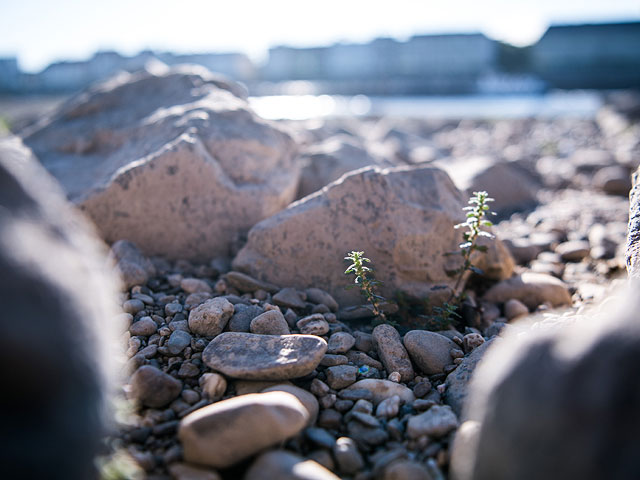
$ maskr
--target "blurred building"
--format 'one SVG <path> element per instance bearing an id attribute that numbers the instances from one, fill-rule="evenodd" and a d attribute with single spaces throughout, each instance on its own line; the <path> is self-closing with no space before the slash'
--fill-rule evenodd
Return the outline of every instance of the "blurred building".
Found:
<path id="1" fill-rule="evenodd" d="M 530 69 L 551 85 L 557 88 L 567 89 L 582 88 L 606 89 L 625 88 L 640 88 L 640 22 L 584 25 L 551 26 L 535 45 L 531 47 Z"/>

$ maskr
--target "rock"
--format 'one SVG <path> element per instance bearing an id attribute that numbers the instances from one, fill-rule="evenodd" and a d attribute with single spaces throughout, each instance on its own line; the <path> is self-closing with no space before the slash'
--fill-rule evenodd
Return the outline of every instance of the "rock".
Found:
<path id="1" fill-rule="evenodd" d="M 280 391 L 245 395 L 221 401 L 199 409 L 183 418 L 180 424 L 178 435 L 184 449 L 184 457 L 186 461 L 218 468 L 227 468 L 256 453 L 296 435 L 304 428 L 309 419 L 307 411 L 296 397 L 288 393 Z"/>
<path id="2" fill-rule="evenodd" d="M 136 246 L 131 242 L 124 240 L 118 240 L 111 246 L 111 256 L 119 273 L 123 283 L 123 287 L 127 290 L 136 285 L 145 285 L 150 277 L 155 274 L 155 269 L 152 262 L 144 256 Z"/>
<path id="3" fill-rule="evenodd" d="M 224 278 L 228 284 L 241 292 L 251 293 L 259 290 L 263 290 L 270 293 L 275 293 L 279 291 L 278 287 L 269 283 L 260 281 L 241 272 L 231 271 L 224 276 Z"/>
<path id="4" fill-rule="evenodd" d="M 503 303 L 510 299 L 515 299 L 519 300 L 526 305 L 529 310 L 534 310 L 540 305 L 547 302 L 554 307 L 565 305 L 571 305 L 571 296 L 565 283 L 558 279 L 549 275 L 537 273 L 526 272 L 499 283 L 490 288 L 485 294 L 483 298 L 486 301 L 496 303 Z"/>
<path id="5" fill-rule="evenodd" d="M 229 330 L 233 332 L 249 332 L 251 321 L 256 317 L 264 312 L 263 308 L 256 305 L 248 305 L 238 304 L 234 306 L 234 313 L 228 323 Z"/>
<path id="6" fill-rule="evenodd" d="M 166 344 L 169 351 L 172 355 L 177 355 L 181 353 L 185 348 L 191 344 L 192 336 L 188 333 L 182 330 L 175 330 L 170 336 Z"/>
<path id="7" fill-rule="evenodd" d="M 142 405 L 153 408 L 160 408 L 165 406 L 178 397 L 182 389 L 182 383 L 173 377 L 150 365 L 139 367 L 132 376 L 130 382 L 132 398 Z"/>
<path id="8" fill-rule="evenodd" d="M 209 337 L 213 337 L 221 333 L 234 312 L 234 306 L 227 300 L 221 297 L 218 297 L 208 300 L 191 311 L 188 318 L 189 326 L 190 330 L 196 334 Z"/>
<path id="9" fill-rule="evenodd" d="M 308 335 L 285 335 L 281 336 L 263 335 L 235 332 L 225 332 L 212 340 L 203 352 L 203 361 L 212 369 L 232 378 L 251 380 L 285 380 L 304 376 L 310 373 L 318 366 L 326 351 L 327 346 L 326 341 L 319 337 Z"/>
<path id="10" fill-rule="evenodd" d="M 435 405 L 423 413 L 418 415 L 409 417 L 407 425 L 407 434 L 409 438 L 416 439 L 424 435 L 436 438 L 440 438 L 448 433 L 458 427 L 458 421 L 456 416 L 450 406 L 446 406 Z"/>
<path id="11" fill-rule="evenodd" d="M 336 442 L 336 440 L 333 435 L 328 432 L 326 429 L 312 427 L 305 430 L 305 436 L 311 441 L 315 444 L 323 448 L 332 449 Z"/>
<path id="12" fill-rule="evenodd" d="M 207 260 L 219 256 L 227 256 L 235 237 L 246 232 L 252 225 L 282 209 L 293 200 L 299 177 L 299 168 L 295 160 L 296 146 L 288 134 L 256 116 L 243 98 L 237 97 L 232 91 L 238 88 L 219 81 L 203 68 L 183 65 L 160 73 L 145 71 L 118 76 L 93 87 L 67 101 L 45 121 L 39 123 L 25 133 L 25 140 L 34 150 L 43 164 L 60 182 L 70 198 L 90 216 L 108 243 L 125 237 L 134 242 L 146 255 L 160 255 L 172 258 Z"/>
<path id="13" fill-rule="evenodd" d="M 307 409 L 309 416 L 308 425 L 313 425 L 318 417 L 319 407 L 318 401 L 314 395 L 303 389 L 293 385 L 283 384 L 278 384 L 262 390 L 263 393 L 274 391 L 283 391 L 294 395 L 303 405 Z"/>
<path id="14" fill-rule="evenodd" d="M 315 335 L 319 336 L 324 335 L 329 332 L 329 325 L 322 314 L 313 314 L 299 320 L 296 324 L 297 328 L 302 334 L 311 335 Z"/>
<path id="15" fill-rule="evenodd" d="M 307 288 L 305 291 L 308 301 L 317 304 L 323 304 L 327 306 L 331 311 L 336 312 L 339 308 L 338 304 L 332 296 L 328 293 L 321 289 L 312 287 L 313 288 Z"/>
<path id="16" fill-rule="evenodd" d="M 374 343 L 372 335 L 364 332 L 354 331 L 354 336 L 356 340 L 355 347 L 358 350 L 362 352 L 371 352 L 374 348 Z"/>
<path id="17" fill-rule="evenodd" d="M 515 331 L 490 350 L 472 378 L 466 418 L 480 422 L 478 437 L 469 451 L 458 451 L 468 462 L 470 475 L 462 478 L 485 479 L 581 478 L 589 479 L 633 477 L 640 467 L 640 461 L 634 441 L 640 420 L 637 406 L 640 401 L 640 385 L 635 380 L 640 374 L 640 366 L 636 360 L 640 352 L 640 329 L 637 319 L 638 301 L 636 281 L 622 296 L 627 300 L 617 309 L 606 308 L 606 316 L 596 319 L 588 317 L 583 321 L 562 322 L 565 326 L 527 330 L 525 335 Z"/>
<path id="18" fill-rule="evenodd" d="M 383 324 L 375 327 L 372 334 L 379 357 L 387 372 L 399 372 L 401 381 L 408 382 L 412 380 L 414 376 L 414 372 L 407 351 L 403 345 L 401 338 L 397 330 L 389 325 Z"/>
<path id="19" fill-rule="evenodd" d="M 392 166 L 391 162 L 382 161 L 370 154 L 351 137 L 344 135 L 338 135 L 329 138 L 308 148 L 301 155 L 302 170 L 298 192 L 296 198 L 300 199 L 319 190 L 348 172 L 372 165 L 379 165 L 388 167 Z"/>
<path id="20" fill-rule="evenodd" d="M 199 382 L 202 391 L 214 402 L 222 398 L 227 388 L 227 381 L 222 375 L 215 373 L 205 373 L 200 377 Z"/>
<path id="21" fill-rule="evenodd" d="M 71 479 L 91 478 L 95 473 L 94 459 L 103 449 L 102 439 L 107 433 L 103 408 L 107 401 L 107 380 L 113 378 L 116 370 L 111 344 L 116 342 L 119 327 L 115 320 L 119 280 L 107 266 L 107 247 L 98 240 L 92 227 L 66 200 L 63 192 L 18 138 L 7 136 L 0 139 L 0 292 L 2 334 L 0 338 L 0 366 L 4 383 L 0 416 L 4 449 L 0 453 L 1 475 L 10 478 L 45 478 L 53 476 Z"/>
<path id="22" fill-rule="evenodd" d="M 468 393 L 469 383 L 476 368 L 488 348 L 493 342 L 493 340 L 489 340 L 471 352 L 454 371 L 447 376 L 445 384 L 444 402 L 452 407 L 453 411 L 459 416 L 463 416 L 463 409 Z"/>
<path id="23" fill-rule="evenodd" d="M 400 405 L 400 398 L 397 394 L 393 396 L 388 398 L 379 403 L 376 412 L 376 416 L 386 418 L 388 419 L 397 416 L 399 411 Z"/>
<path id="24" fill-rule="evenodd" d="M 519 300 L 515 299 L 510 299 L 505 302 L 504 309 L 504 313 L 506 318 L 510 321 L 520 317 L 528 315 L 529 311 L 526 305 Z"/>
<path id="25" fill-rule="evenodd" d="M 350 362 L 347 357 L 343 355 L 325 354 L 325 355 L 320 363 L 321 366 L 331 367 L 341 365 L 345 365 Z"/>
<path id="26" fill-rule="evenodd" d="M 640 276 L 640 166 L 632 176 L 633 182 L 633 187 L 629 195 L 629 200 L 630 204 L 627 242 L 625 249 L 625 254 L 627 269 L 629 276 L 634 278 Z"/>
<path id="27" fill-rule="evenodd" d="M 333 452 L 339 471 L 348 474 L 352 474 L 361 470 L 365 464 L 363 459 L 353 439 L 346 437 L 341 437 L 336 440 L 336 444 L 334 445 Z"/>
<path id="28" fill-rule="evenodd" d="M 579 262 L 590 255 L 590 246 L 588 241 L 583 241 L 575 240 L 561 243 L 555 247 L 556 253 L 560 254 L 561 258 L 564 262 Z"/>
<path id="29" fill-rule="evenodd" d="M 610 195 L 616 195 L 627 196 L 632 187 L 630 173 L 628 169 L 617 165 L 599 169 L 593 177 L 592 182 L 593 187 L 602 191 Z"/>
<path id="30" fill-rule="evenodd" d="M 413 393 L 410 389 L 403 385 L 386 380 L 372 379 L 363 379 L 365 380 L 360 380 L 351 385 L 341 392 L 341 397 L 344 392 L 363 390 L 371 393 L 373 403 L 377 405 L 384 400 L 395 395 L 399 396 L 404 403 L 410 403 L 414 401 L 415 397 Z"/>
<path id="31" fill-rule="evenodd" d="M 154 334 L 157 330 L 157 325 L 151 317 L 146 316 L 141 318 L 137 321 L 133 323 L 129 329 L 131 335 L 142 336 L 149 336 Z"/>
<path id="32" fill-rule="evenodd" d="M 278 310 L 268 310 L 253 319 L 250 324 L 250 332 L 255 334 L 272 335 L 286 335 L 290 333 L 288 325 L 282 313 Z"/>
<path id="33" fill-rule="evenodd" d="M 466 334 L 463 338 L 463 346 L 466 353 L 469 353 L 484 343 L 485 343 L 485 339 L 479 334 L 474 332 Z M 453 352 L 450 352 L 451 356 L 453 356 Z"/>
<path id="34" fill-rule="evenodd" d="M 180 283 L 181 289 L 190 294 L 195 293 L 212 293 L 212 289 L 208 283 L 203 280 L 195 278 L 183 278 Z"/>
<path id="35" fill-rule="evenodd" d="M 258 381 L 250 380 L 237 380 L 233 382 L 236 395 L 242 395 L 250 393 L 260 393 L 264 390 L 271 387 L 281 385 L 294 385 L 288 381 L 264 381 L 256 380 Z"/>
<path id="36" fill-rule="evenodd" d="M 426 374 L 431 374 L 442 373 L 445 366 L 451 364 L 452 359 L 450 355 L 451 350 L 457 348 L 457 345 L 446 337 L 437 333 L 421 330 L 413 330 L 406 333 L 403 339 L 404 344 L 412 360 L 421 371 Z"/>
<path id="37" fill-rule="evenodd" d="M 351 349 L 355 345 L 356 340 L 351 334 L 344 332 L 336 332 L 330 336 L 328 343 L 328 348 L 327 352 L 330 354 L 340 354 L 345 353 Z"/>
<path id="38" fill-rule="evenodd" d="M 356 381 L 357 368 L 349 365 L 341 365 L 327 368 L 326 372 L 327 378 L 327 383 L 333 390 L 340 390 L 347 387 Z"/>
<path id="39" fill-rule="evenodd" d="M 183 463 L 174 463 L 168 466 L 168 470 L 174 480 L 221 480 L 222 477 L 216 472 L 210 469 L 206 469 Z"/>
<path id="40" fill-rule="evenodd" d="M 434 478 L 422 464 L 415 461 L 407 460 L 399 460 L 391 463 L 385 468 L 382 478 L 382 480 L 433 480 Z"/>
<path id="41" fill-rule="evenodd" d="M 359 291 L 344 289 L 345 282 L 343 258 L 349 245 L 357 245 L 373 262 L 377 277 L 385 280 L 379 294 L 390 299 L 397 290 L 419 297 L 429 294 L 433 297 L 432 287 L 436 285 L 452 285 L 453 281 L 445 273 L 459 265 L 460 257 L 442 255 L 458 248 L 459 232 L 452 228 L 463 218 L 462 196 L 444 172 L 427 166 L 386 169 L 369 168 L 356 171 L 331 184 L 316 195 L 309 196 L 252 228 L 246 244 L 233 261 L 234 268 L 273 283 L 284 285 L 295 285 L 299 288 L 319 287 L 328 292 L 343 306 L 361 304 Z"/>
<path id="42" fill-rule="evenodd" d="M 272 298 L 273 303 L 281 307 L 290 308 L 305 309 L 305 303 L 300 297 L 296 289 L 292 288 L 284 288 L 274 295 Z"/>
<path id="43" fill-rule="evenodd" d="M 339 478 L 323 466 L 312 460 L 307 460 L 287 451 L 281 450 L 276 450 L 261 454 L 253 463 L 244 476 L 244 480 L 261 480 L 265 479 L 282 480 L 339 480 Z"/>

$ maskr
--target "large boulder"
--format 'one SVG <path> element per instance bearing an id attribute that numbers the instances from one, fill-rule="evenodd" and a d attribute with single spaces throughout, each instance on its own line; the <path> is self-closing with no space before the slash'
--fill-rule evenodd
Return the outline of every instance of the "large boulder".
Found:
<path id="1" fill-rule="evenodd" d="M 17 138 L 0 139 L 0 301 L 3 310 L 0 316 L 0 374 L 3 384 L 0 406 L 0 426 L 3 446 L 0 450 L 2 476 L 8 478 L 45 478 L 53 476 L 69 479 L 94 478 L 94 457 L 102 447 L 101 437 L 104 432 L 101 419 L 103 396 L 114 354 L 107 349 L 114 325 L 116 278 L 107 267 L 106 247 L 100 242 L 88 222 L 69 205 L 59 187 Z"/>
<path id="2" fill-rule="evenodd" d="M 301 154 L 300 159 L 302 170 L 297 198 L 301 198 L 318 190 L 341 177 L 345 173 L 371 165 L 392 166 L 391 162 L 382 160 L 370 154 L 354 137 L 342 134 L 334 136 L 318 144 L 310 146 Z"/>
<path id="3" fill-rule="evenodd" d="M 297 148 L 289 135 L 255 115 L 244 99 L 232 94 L 233 86 L 220 82 L 205 69 L 181 67 L 154 73 L 145 71 L 117 76 L 69 100 L 53 115 L 25 133 L 25 141 L 36 153 L 46 168 L 60 181 L 70 198 L 90 216 L 108 243 L 125 237 L 134 243 L 147 255 L 162 255 L 176 259 L 208 259 L 218 256 L 230 256 L 231 243 L 256 223 L 280 210 L 293 200 L 298 185 L 299 168 L 294 159 Z"/>
<path id="4" fill-rule="evenodd" d="M 346 290 L 345 286 L 354 281 L 344 275 L 345 265 L 343 258 L 350 250 L 362 251 L 372 260 L 376 277 L 385 283 L 380 288 L 381 295 L 390 298 L 399 290 L 416 297 L 434 296 L 444 290 L 431 290 L 435 286 L 452 285 L 453 281 L 445 272 L 459 266 L 460 255 L 446 256 L 445 253 L 458 251 L 462 233 L 452 227 L 464 218 L 462 195 L 442 170 L 427 166 L 382 169 L 370 167 L 347 174 L 324 189 L 293 204 L 283 211 L 261 222 L 251 229 L 247 243 L 233 261 L 234 268 L 271 283 L 299 288 L 318 287 L 327 291 L 343 306 L 361 303 L 361 297 L 356 289 Z"/>
<path id="5" fill-rule="evenodd" d="M 517 330 L 489 349 L 473 376 L 467 401 L 467 418 L 480 424 L 471 429 L 473 436 L 462 435 L 460 445 L 455 448 L 452 463 L 455 467 L 453 478 L 468 480 L 535 479 L 566 479 L 634 478 L 640 470 L 637 435 L 640 424 L 640 363 L 636 360 L 640 354 L 640 324 L 638 317 L 637 281 L 626 295 L 631 301 L 617 313 L 611 309 L 611 303 L 595 318 L 588 316 L 582 321 L 579 316 L 571 324 L 566 317 L 560 317 L 568 327 L 559 322 L 545 326 L 542 322 L 525 334 Z"/>

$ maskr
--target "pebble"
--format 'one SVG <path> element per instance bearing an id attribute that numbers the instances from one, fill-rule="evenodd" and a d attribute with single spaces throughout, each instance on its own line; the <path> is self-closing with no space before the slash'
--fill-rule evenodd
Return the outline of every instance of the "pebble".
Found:
<path id="1" fill-rule="evenodd" d="M 327 430 L 320 428 L 314 427 L 310 427 L 305 430 L 305 436 L 312 442 L 318 446 L 329 449 L 333 448 L 337 440 Z"/>
<path id="2" fill-rule="evenodd" d="M 241 292 L 251 293 L 257 290 L 264 290 L 270 293 L 276 293 L 279 289 L 278 287 L 268 283 L 260 281 L 243 273 L 235 271 L 228 271 L 224 277 L 227 284 Z"/>
<path id="3" fill-rule="evenodd" d="M 431 474 L 422 464 L 411 460 L 399 460 L 390 463 L 384 470 L 382 477 L 382 480 L 433 480 L 434 477 Z"/>
<path id="4" fill-rule="evenodd" d="M 307 410 L 296 397 L 286 392 L 273 392 L 245 395 L 221 401 L 202 408 L 184 417 L 180 424 L 178 436 L 184 448 L 184 457 L 188 462 L 220 468 L 227 468 L 250 456 L 296 435 L 305 427 L 309 419 Z"/>
<path id="5" fill-rule="evenodd" d="M 362 399 L 369 400 L 373 400 L 373 395 L 371 391 L 366 389 L 354 388 L 351 386 L 352 388 L 341 390 L 339 393 L 340 399 L 356 401 Z"/>
<path id="6" fill-rule="evenodd" d="M 338 304 L 332 296 L 327 292 L 318 288 L 309 288 L 305 290 L 307 296 L 307 300 L 312 303 L 319 304 L 323 304 L 327 306 L 331 311 L 336 312 L 339 308 Z"/>
<path id="7" fill-rule="evenodd" d="M 204 373 L 199 380 L 199 384 L 203 392 L 214 402 L 222 398 L 227 388 L 227 381 L 223 376 L 217 373 Z"/>
<path id="8" fill-rule="evenodd" d="M 327 381 L 328 386 L 335 390 L 340 390 L 347 387 L 356 381 L 357 369 L 356 367 L 348 365 L 337 365 L 339 366 L 330 367 L 326 369 Z"/>
<path id="9" fill-rule="evenodd" d="M 208 299 L 212 298 L 212 294 L 204 292 L 196 292 L 198 293 L 193 293 L 188 296 L 185 300 L 185 309 L 191 309 L 203 303 Z"/>
<path id="10" fill-rule="evenodd" d="M 282 289 L 272 296 L 272 300 L 274 304 L 281 307 L 288 308 L 304 309 L 306 305 L 300 296 L 296 289 L 287 287 Z"/>
<path id="11" fill-rule="evenodd" d="M 127 313 L 134 315 L 143 310 L 145 307 L 144 303 L 140 300 L 136 299 L 131 299 L 124 302 L 122 306 L 122 310 Z"/>
<path id="12" fill-rule="evenodd" d="M 199 393 L 194 390 L 190 389 L 184 389 L 181 394 L 182 399 L 190 405 L 192 405 L 198 402 L 201 398 Z"/>
<path id="13" fill-rule="evenodd" d="M 470 353 L 473 350 L 484 343 L 485 339 L 480 334 L 476 333 L 467 333 L 463 338 L 463 346 L 466 353 Z"/>
<path id="14" fill-rule="evenodd" d="M 177 376 L 181 378 L 189 378 L 198 376 L 200 373 L 199 367 L 190 362 L 184 362 L 180 367 L 178 371 Z"/>
<path id="15" fill-rule="evenodd" d="M 447 406 L 435 405 L 423 413 L 409 418 L 407 425 L 407 434 L 410 439 L 416 439 L 424 435 L 432 437 L 439 438 L 445 435 L 458 426 L 458 419 L 451 407 Z"/>
<path id="16" fill-rule="evenodd" d="M 363 352 L 350 350 L 346 355 L 349 361 L 353 363 L 358 366 L 366 365 L 373 368 L 380 370 L 384 369 L 383 365 L 379 361 L 374 359 L 365 353 Z"/>
<path id="17" fill-rule="evenodd" d="M 250 332 L 250 325 L 252 320 L 264 312 L 264 309 L 256 305 L 250 305 L 238 304 L 234 307 L 235 311 L 228 323 L 228 329 L 233 332 Z"/>
<path id="18" fill-rule="evenodd" d="M 385 430 L 381 428 L 373 428 L 364 425 L 360 422 L 356 421 L 351 421 L 347 423 L 347 431 L 350 437 L 354 439 L 359 444 L 364 446 L 365 450 L 372 446 L 378 446 L 383 444 L 387 441 L 389 437 Z"/>
<path id="19" fill-rule="evenodd" d="M 149 365 L 142 366 L 135 371 L 130 380 L 131 396 L 139 403 L 145 406 L 153 408 L 164 407 L 179 396 L 182 389 L 182 383 L 178 380 L 155 367 Z"/>
<path id="20" fill-rule="evenodd" d="M 342 413 L 348 412 L 354 405 L 354 401 L 352 400 L 338 399 L 340 400 L 336 400 L 333 406 L 334 409 Z"/>
<path id="21" fill-rule="evenodd" d="M 393 396 L 397 394 L 404 403 L 412 403 L 415 399 L 413 392 L 407 387 L 401 384 L 395 383 L 388 380 L 368 379 L 360 380 L 348 387 L 340 393 L 341 398 L 345 398 L 344 394 L 350 390 L 364 390 L 370 392 L 373 403 L 377 405 L 385 399 Z"/>
<path id="22" fill-rule="evenodd" d="M 191 311 L 188 318 L 189 329 L 196 334 L 208 337 L 213 337 L 219 335 L 224 328 L 234 312 L 234 306 L 227 300 L 221 297 L 218 297 L 208 300 Z"/>
<path id="23" fill-rule="evenodd" d="M 254 318 L 251 321 L 249 329 L 251 333 L 266 335 L 288 335 L 290 332 L 288 324 L 282 313 L 278 310 L 268 310 Z"/>
<path id="24" fill-rule="evenodd" d="M 399 395 L 395 395 L 388 398 L 379 403 L 376 412 L 376 416 L 389 419 L 397 416 L 399 412 L 400 406 L 401 401 Z"/>
<path id="25" fill-rule="evenodd" d="M 356 340 L 353 336 L 348 333 L 344 332 L 338 332 L 331 335 L 328 341 L 328 348 L 327 352 L 331 354 L 340 354 L 345 353 L 351 349 L 355 345 Z"/>
<path id="26" fill-rule="evenodd" d="M 317 423 L 318 426 L 324 428 L 331 430 L 339 430 L 341 426 L 342 422 L 342 415 L 338 411 L 328 408 L 330 409 L 324 409 L 320 412 Z"/>
<path id="27" fill-rule="evenodd" d="M 129 329 L 130 333 L 135 336 L 149 336 L 154 334 L 157 330 L 157 324 L 153 321 L 151 317 L 147 316 L 141 318 L 137 321 L 132 324 Z"/>
<path id="28" fill-rule="evenodd" d="M 372 351 L 374 348 L 374 342 L 372 334 L 359 331 L 354 332 L 354 336 L 356 340 L 355 345 L 354 345 L 356 349 L 366 353 Z"/>
<path id="29" fill-rule="evenodd" d="M 308 335 L 289 335 L 277 336 L 235 332 L 225 332 L 214 338 L 203 352 L 203 361 L 212 369 L 232 378 L 251 380 L 285 380 L 304 376 L 314 371 L 322 359 L 326 351 L 327 345 L 326 341 L 319 337 Z"/>
<path id="30" fill-rule="evenodd" d="M 430 381 L 425 379 L 417 383 L 416 384 L 413 389 L 414 395 L 418 398 L 419 398 L 423 397 L 429 393 L 432 387 L 432 385 Z"/>
<path id="31" fill-rule="evenodd" d="M 387 379 L 393 382 L 398 383 L 400 382 L 402 378 L 400 373 L 395 371 L 391 373 L 390 373 Z"/>
<path id="32" fill-rule="evenodd" d="M 165 311 L 165 315 L 169 316 L 173 316 L 183 311 L 183 307 L 179 302 L 175 301 L 165 305 L 164 310 Z"/>
<path id="33" fill-rule="evenodd" d="M 376 428 L 380 426 L 380 421 L 373 416 L 367 413 L 357 411 L 353 411 L 349 413 L 349 418 L 356 420 L 362 424 L 368 427 L 372 428 Z"/>
<path id="34" fill-rule="evenodd" d="M 333 450 L 333 454 L 340 472 L 347 474 L 353 474 L 364 468 L 365 463 L 353 439 L 346 437 L 341 437 L 336 440 Z"/>
<path id="35" fill-rule="evenodd" d="M 346 365 L 348 362 L 348 358 L 343 355 L 325 354 L 325 355 L 320 363 L 320 365 L 328 367 L 342 365 Z"/>
<path id="36" fill-rule="evenodd" d="M 336 405 L 337 398 L 335 394 L 331 393 L 323 396 L 319 398 L 319 402 L 320 406 L 324 409 L 328 409 L 334 407 L 335 403 Z"/>
<path id="37" fill-rule="evenodd" d="M 312 393 L 318 397 L 321 397 L 328 394 L 330 390 L 329 386 L 321 380 L 314 378 L 311 383 L 310 389 L 311 393 Z"/>
<path id="38" fill-rule="evenodd" d="M 450 351 L 456 348 L 456 344 L 451 340 L 444 336 L 438 333 L 422 330 L 413 330 L 406 333 L 404 337 L 404 344 L 411 358 L 419 369 L 424 373 L 429 374 L 433 374 L 442 373 L 444 369 L 451 361 Z"/>
<path id="39" fill-rule="evenodd" d="M 588 241 L 578 240 L 574 240 L 572 241 L 564 242 L 556 246 L 555 251 L 556 253 L 560 254 L 561 258 L 564 262 L 580 262 L 590 254 L 590 246 Z"/>
<path id="40" fill-rule="evenodd" d="M 529 311 L 526 305 L 517 299 L 509 299 L 504 305 L 504 314 L 508 321 L 514 320 L 514 319 L 528 315 Z"/>
<path id="41" fill-rule="evenodd" d="M 190 294 L 197 293 L 205 293 L 212 294 L 213 292 L 211 286 L 205 281 L 200 279 L 194 278 L 183 278 L 180 282 L 181 289 Z"/>
<path id="42" fill-rule="evenodd" d="M 297 321 L 296 325 L 298 329 L 302 334 L 322 336 L 329 332 L 329 325 L 322 314 L 312 314 L 301 319 Z"/>
<path id="43" fill-rule="evenodd" d="M 157 353 L 158 351 L 158 346 L 154 344 L 150 345 L 149 345 L 138 352 L 138 354 L 147 359 L 153 358 Z"/>
<path id="44" fill-rule="evenodd" d="M 408 382 L 412 380 L 414 376 L 414 372 L 409 355 L 403 344 L 400 336 L 397 330 L 393 327 L 387 324 L 383 324 L 375 327 L 373 331 L 373 337 L 379 357 L 387 372 L 398 372 L 401 377 L 401 381 Z"/>
<path id="45" fill-rule="evenodd" d="M 172 355 L 177 355 L 181 353 L 186 347 L 190 345 L 192 340 L 192 336 L 187 332 L 183 330 L 176 330 L 171 333 L 166 344 L 169 351 Z"/>

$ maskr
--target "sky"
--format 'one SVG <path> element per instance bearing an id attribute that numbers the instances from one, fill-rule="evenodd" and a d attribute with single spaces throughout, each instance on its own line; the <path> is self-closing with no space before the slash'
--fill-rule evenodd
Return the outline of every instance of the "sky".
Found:
<path id="1" fill-rule="evenodd" d="M 495 39 L 518 45 L 534 43 L 544 32 L 549 24 L 593 23 L 612 21 L 640 20 L 640 0 L 323 0 L 315 2 L 296 0 L 4 0 L 0 3 L 0 56 L 17 56 L 22 70 L 37 72 L 52 62 L 62 60 L 85 60 L 99 50 L 115 50 L 128 56 L 145 49 L 183 53 L 242 51 L 258 62 L 265 60 L 269 47 L 279 45 L 302 46 L 326 45 L 337 42 L 364 42 L 383 36 L 404 40 L 415 34 L 481 32 Z"/>

